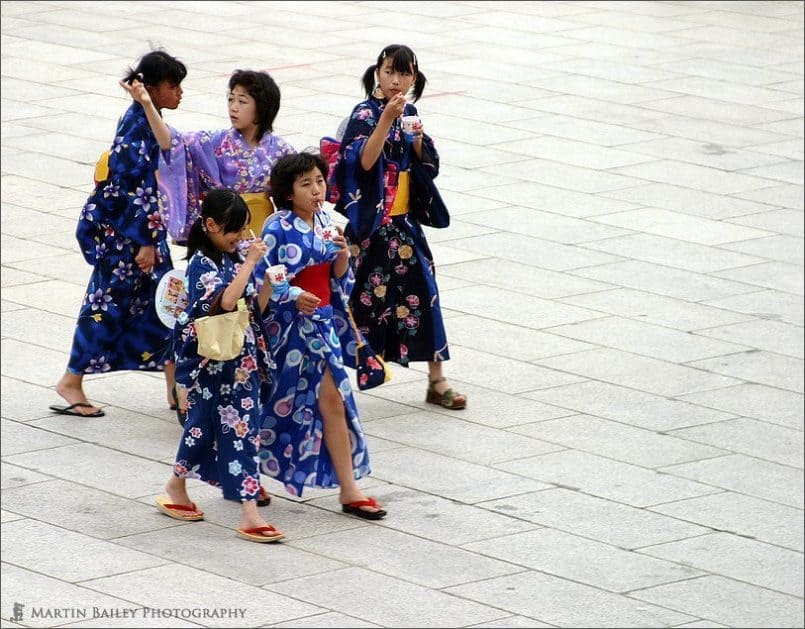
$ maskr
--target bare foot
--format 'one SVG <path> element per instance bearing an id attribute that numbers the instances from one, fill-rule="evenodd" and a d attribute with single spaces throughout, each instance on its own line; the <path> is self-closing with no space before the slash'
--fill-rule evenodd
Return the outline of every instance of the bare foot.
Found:
<path id="1" fill-rule="evenodd" d="M 73 374 L 65 373 L 56 385 L 56 391 L 70 406 L 78 403 L 89 404 L 82 387 L 82 378 Z M 97 413 L 102 409 L 92 406 L 75 406 L 72 411 L 81 415 L 92 415 Z"/>
<path id="2" fill-rule="evenodd" d="M 186 490 L 186 486 L 182 479 L 174 476 L 165 486 L 165 490 L 169 497 L 171 504 L 176 504 L 186 506 L 194 506 L 194 504 L 190 498 Z M 201 512 L 195 511 L 197 512 L 188 512 L 187 515 L 193 515 Z"/>
<path id="3" fill-rule="evenodd" d="M 242 519 L 240 525 L 240 530 L 247 530 L 262 527 L 270 527 L 274 530 L 263 531 L 253 534 L 261 535 L 268 538 L 275 538 L 284 534 L 266 522 L 259 514 L 257 510 L 257 506 L 255 500 L 242 503 L 243 508 Z"/>

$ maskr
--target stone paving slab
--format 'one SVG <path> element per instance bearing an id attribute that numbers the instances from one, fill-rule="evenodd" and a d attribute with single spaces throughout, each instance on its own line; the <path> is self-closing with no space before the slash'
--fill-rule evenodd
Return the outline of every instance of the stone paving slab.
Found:
<path id="1" fill-rule="evenodd" d="M 572 449 L 495 464 L 496 468 L 548 482 L 561 487 L 582 491 L 589 494 L 638 507 L 714 493 L 719 493 L 718 489 L 642 468 L 590 454 L 573 450 Z"/>
<path id="2" fill-rule="evenodd" d="M 464 548 L 523 565 L 547 573 L 614 592 L 624 592 L 656 584 L 676 581 L 703 574 L 696 570 L 668 562 L 653 562 L 635 553 L 549 528 L 543 528 L 538 530 L 465 545 Z"/>
<path id="3" fill-rule="evenodd" d="M 31 486 L 25 485 L 3 490 L 3 504 L 14 513 L 100 539 L 109 539 L 153 531 L 166 527 L 182 526 L 182 523 L 161 516 L 155 508 L 110 493 L 65 480 L 49 479 L 36 485 L 38 500 L 31 500 Z"/>
<path id="4" fill-rule="evenodd" d="M 606 2 L 595 0 L 536 2 L 179 2 L 148 5 L 122 1 L 15 0 L 2 3 L 0 247 L 2 251 L 2 418 L 3 626 L 222 626 L 206 618 L 91 618 L 92 607 L 245 607 L 237 626 L 413 626 L 433 627 L 652 626 L 802 626 L 803 422 L 803 4 L 799 2 Z M 418 109 L 442 156 L 438 185 L 454 219 L 448 230 L 425 229 L 436 264 L 451 355 L 444 372 L 470 402 L 461 413 L 425 403 L 426 365 L 391 366 L 392 382 L 356 396 L 370 446 L 373 474 L 359 485 L 389 508 L 388 519 L 375 524 L 340 514 L 337 489 L 307 491 L 300 500 L 264 478 L 275 499 L 265 516 L 288 535 L 283 544 L 254 547 L 234 537 L 240 509 L 208 484 L 190 483 L 207 522 L 177 523 L 152 505 L 169 474 L 179 432 L 160 374 L 127 372 L 87 378 L 86 393 L 106 410 L 105 418 L 81 419 L 51 414 L 47 405 L 62 402 L 53 389 L 67 361 L 74 319 L 90 272 L 74 241 L 75 220 L 92 186 L 92 168 L 128 101 L 116 83 L 127 66 L 156 44 L 187 63 L 183 103 L 165 119 L 179 131 L 227 126 L 224 86 L 234 67 L 267 70 L 283 90 L 275 131 L 300 150 L 331 134 L 362 96 L 359 77 L 381 47 L 394 40 L 413 46 L 428 83 Z M 84 617 L 34 618 L 31 610 L 44 606 L 88 611 Z M 182 247 L 171 247 L 175 265 L 184 267 Z"/>
<path id="5" fill-rule="evenodd" d="M 178 564 L 169 564 L 164 566 L 108 577 L 83 581 L 82 585 L 90 590 L 115 596 L 124 596 L 139 605 L 161 608 L 199 608 L 199 602 L 217 599 L 221 591 L 226 591 L 226 605 L 231 608 L 243 609 L 250 623 L 259 625 L 312 615 L 322 611 L 319 607 L 245 583 L 240 583 L 233 589 L 231 580 L 191 567 Z M 217 618 L 214 625 L 220 627 L 241 627 L 244 621 L 239 618 Z M 166 584 L 174 583 L 178 579 L 193 583 L 193 588 L 177 587 L 166 587 Z"/>
<path id="6" fill-rule="evenodd" d="M 538 572 L 529 572 L 478 583 L 453 587 L 445 591 L 473 600 L 496 605 L 516 613 L 530 616 L 557 626 L 605 627 L 610 625 L 640 627 L 668 626 L 689 620 L 694 617 L 658 606 L 648 605 L 592 587 Z M 528 594 L 536 591 L 543 594 L 535 597 Z"/>
<path id="7" fill-rule="evenodd" d="M 76 582 L 159 566 L 168 562 L 157 556 L 123 548 L 110 542 L 95 539 L 86 535 L 68 531 L 52 525 L 26 519 L 8 523 L 3 527 L 4 561 L 20 566 L 30 565 L 35 562 L 43 574 L 68 582 Z"/>
<path id="8" fill-rule="evenodd" d="M 715 486 L 801 509 L 803 508 L 803 476 L 801 468 L 793 467 L 751 457 L 741 454 L 732 454 L 727 456 L 666 467 L 660 470 L 674 475 L 692 479 Z"/>
<path id="9" fill-rule="evenodd" d="M 681 439 L 642 428 L 588 415 L 572 415 L 567 417 L 513 427 L 510 431 L 535 437 L 547 442 L 560 444 L 576 450 L 589 452 L 617 460 L 649 468 L 684 462 L 718 457 L 728 453 L 724 450 Z"/>
<path id="10" fill-rule="evenodd" d="M 627 549 L 631 549 L 662 542 L 685 538 L 709 532 L 706 528 L 668 517 L 658 517 L 658 513 L 621 504 L 561 487 L 482 503 L 484 507 L 532 522 Z"/>
<path id="11" fill-rule="evenodd" d="M 25 601 L 24 618 L 25 625 L 17 626 L 40 627 L 48 627 L 57 626 L 75 620 L 82 620 L 81 612 L 91 615 L 93 607 L 115 609 L 120 609 L 136 607 L 128 596 L 116 597 L 95 591 L 80 584 L 74 584 L 44 575 L 13 565 L 4 563 L 2 567 L 2 587 L 6 601 Z M 35 618 L 31 616 L 31 608 L 37 608 L 51 616 Z M 7 618 L 11 618 L 11 605 L 5 604 L 3 614 Z M 61 617 L 54 614 L 64 613 Z"/>
<path id="12" fill-rule="evenodd" d="M 320 555 L 332 557 L 406 581 L 435 589 L 517 573 L 524 569 L 519 565 L 494 559 L 408 534 L 381 527 L 369 527 L 358 540 L 350 531 L 318 536 L 291 542 L 294 547 Z"/>
<path id="13" fill-rule="evenodd" d="M 717 530 L 728 531 L 802 552 L 803 544 L 803 529 L 802 510 L 731 492 L 725 492 L 718 494 L 688 499 L 651 507 L 652 511 L 669 515 L 690 522 L 694 522 Z"/>
<path id="14" fill-rule="evenodd" d="M 665 606 L 671 606 L 697 616 L 708 617 L 717 617 L 735 626 L 778 627 L 797 627 L 803 624 L 803 611 L 800 601 L 795 597 L 780 594 L 719 576 L 706 576 L 700 578 L 673 584 L 663 585 L 631 593 L 633 597 Z"/>
<path id="15" fill-rule="evenodd" d="M 719 532 L 686 540 L 643 548 L 638 552 L 726 575 L 737 580 L 742 581 L 799 597 L 803 595 L 802 563 L 799 555 L 795 552 L 741 537 Z"/>
<path id="16" fill-rule="evenodd" d="M 430 627 L 448 627 L 456 624 L 462 626 L 485 620 L 496 620 L 511 615 L 495 606 L 483 605 L 462 597 L 451 596 L 439 590 L 427 588 L 362 568 L 352 567 L 337 572 L 291 580 L 265 587 L 290 596 L 304 591 L 307 600 L 345 614 L 358 616 L 373 623 L 383 618 L 388 625 L 403 627 L 418 624 Z M 368 597 L 372 604 L 367 604 Z"/>

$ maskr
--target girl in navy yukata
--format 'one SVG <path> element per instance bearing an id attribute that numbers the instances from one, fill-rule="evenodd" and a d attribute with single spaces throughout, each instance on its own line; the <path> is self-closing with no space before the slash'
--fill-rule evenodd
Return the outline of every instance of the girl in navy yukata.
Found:
<path id="1" fill-rule="evenodd" d="M 203 514 L 189 498 L 185 482 L 187 478 L 199 479 L 221 488 L 225 499 L 242 502 L 242 519 L 237 535 L 255 542 L 275 542 L 284 535 L 265 522 L 256 509 L 261 490 L 258 466 L 259 426 L 262 403 L 267 397 L 273 363 L 269 357 L 261 319 L 269 298 L 270 285 L 267 281 L 258 294 L 252 272 L 267 250 L 265 244 L 257 237 L 249 244 L 245 259 L 239 253 L 239 245 L 249 220 L 249 210 L 244 200 L 236 192 L 226 189 L 211 190 L 202 204 L 200 216 L 191 228 L 188 238 L 188 264 L 185 281 L 188 294 L 188 307 L 178 318 L 175 331 L 176 373 L 180 408 L 188 412 L 172 475 L 165 488 L 168 495 L 157 497 L 157 508 L 168 516 L 183 521 L 203 520 Z M 250 313 L 241 354 L 234 359 L 217 361 L 199 355 L 195 323 L 198 318 L 211 315 L 214 302 L 224 311 L 234 311 L 239 299 L 244 299 Z"/>
<path id="2" fill-rule="evenodd" d="M 145 55 L 120 84 L 136 98 L 119 122 L 108 158 L 108 166 L 82 210 L 76 233 L 81 252 L 93 270 L 76 324 L 68 367 L 56 386 L 56 392 L 67 401 L 67 406 L 52 405 L 50 409 L 60 414 L 99 417 L 105 413 L 89 403 L 83 389 L 83 375 L 121 370 L 165 371 L 169 405 L 173 405 L 174 367 L 172 360 L 171 331 L 160 322 L 153 304 L 156 288 L 163 274 L 173 267 L 158 204 L 158 188 L 156 176 L 160 145 L 149 125 L 149 119 L 160 119 L 162 109 L 177 109 L 182 97 L 181 83 L 187 74 L 184 64 L 162 50 L 155 50 Z"/>
<path id="3" fill-rule="evenodd" d="M 412 361 L 427 361 L 429 374 L 426 401 L 453 410 L 466 408 L 466 396 L 451 389 L 442 372 L 442 362 L 450 358 L 435 276 L 435 266 L 421 225 L 442 228 L 449 224 L 449 214 L 433 181 L 439 171 L 439 156 L 430 137 L 424 134 L 419 120 L 407 139 L 402 131 L 402 116 L 417 116 L 417 109 L 405 100 L 409 94 L 414 102 L 421 96 L 426 80 L 411 49 L 401 45 L 389 45 L 382 50 L 375 64 L 369 66 L 362 78 L 367 97 L 353 109 L 341 143 L 335 181 L 341 194 L 335 209 L 349 218 L 346 234 L 354 251 L 355 287 L 350 299 L 355 321 L 374 351 L 385 359 L 407 366 Z"/>
<path id="4" fill-rule="evenodd" d="M 364 495 L 355 481 L 370 473 L 367 447 L 343 359 L 341 337 L 354 345 L 355 341 L 347 327 L 344 302 L 353 284 L 346 241 L 325 212 L 319 211 L 325 198 L 327 165 L 319 155 L 304 152 L 282 158 L 273 166 L 270 182 L 273 202 L 278 211 L 265 222 L 262 235 L 267 247 L 266 259 L 258 265 L 257 276 L 262 277 L 267 266 L 285 265 L 288 280 L 274 281 L 270 310 L 264 321 L 272 354 L 277 366 L 276 376 L 262 418 L 260 463 L 263 473 L 281 481 L 290 494 L 300 496 L 306 486 L 325 488 L 340 486 L 339 498 L 343 512 L 371 520 L 381 519 L 387 514 L 375 499 Z"/>

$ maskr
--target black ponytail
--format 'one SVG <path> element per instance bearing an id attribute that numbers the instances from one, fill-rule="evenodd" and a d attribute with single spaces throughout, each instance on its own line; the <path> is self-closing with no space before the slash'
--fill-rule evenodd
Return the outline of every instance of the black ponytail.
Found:
<path id="1" fill-rule="evenodd" d="M 370 65 L 365 72 L 362 78 L 362 83 L 367 97 L 371 97 L 374 92 L 376 84 L 375 73 L 377 66 L 373 65 Z"/>
<path id="2" fill-rule="evenodd" d="M 196 251 L 200 249 L 206 253 L 206 249 L 213 248 L 208 236 L 203 227 L 203 219 L 200 215 L 193 224 L 188 235 L 187 242 L 187 249 L 186 260 L 192 258 Z"/>

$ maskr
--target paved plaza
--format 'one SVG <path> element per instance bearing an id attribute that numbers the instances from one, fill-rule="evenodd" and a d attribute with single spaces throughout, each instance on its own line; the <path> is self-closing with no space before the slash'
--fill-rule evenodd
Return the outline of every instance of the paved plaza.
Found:
<path id="1" fill-rule="evenodd" d="M 803 627 L 803 3 L 799 2 L 2 2 L 2 627 Z M 425 403 L 426 366 L 397 367 L 389 384 L 355 396 L 369 441 L 373 473 L 361 486 L 390 510 L 379 524 L 340 514 L 336 491 L 309 491 L 299 501 L 265 478 L 275 498 L 264 517 L 287 533 L 282 544 L 253 545 L 234 536 L 241 509 L 214 489 L 193 481 L 190 493 L 206 514 L 205 522 L 183 524 L 159 514 L 153 503 L 168 477 L 182 430 L 167 407 L 160 374 L 123 372 L 87 378 L 87 394 L 107 412 L 94 420 L 53 415 L 47 406 L 62 402 L 53 389 L 67 362 L 75 320 L 90 272 L 74 240 L 77 217 L 92 185 L 93 166 L 129 102 L 117 82 L 150 44 L 164 47 L 188 65 L 183 103 L 165 119 L 181 130 L 226 128 L 226 81 L 234 68 L 266 69 L 283 89 L 275 131 L 300 150 L 332 134 L 362 96 L 359 78 L 386 43 L 409 43 L 429 81 L 418 109 L 442 156 L 439 184 L 452 215 L 451 227 L 427 232 L 434 253 L 452 358 L 445 369 L 454 386 L 469 397 L 468 409 L 456 413 Z"/>

